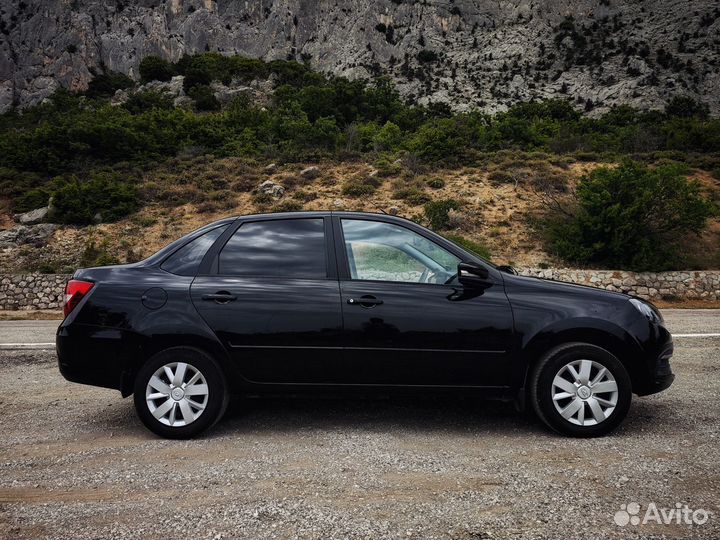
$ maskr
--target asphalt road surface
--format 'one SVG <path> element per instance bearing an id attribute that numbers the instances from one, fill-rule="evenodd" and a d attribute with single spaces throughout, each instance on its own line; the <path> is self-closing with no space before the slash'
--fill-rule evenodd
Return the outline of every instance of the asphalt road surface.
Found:
<path id="1" fill-rule="evenodd" d="M 7 349 L 17 349 L 54 348 L 55 333 L 61 321 L 57 320 L 19 320 L 17 321 L 0 321 L 0 350 Z"/>
<path id="2" fill-rule="evenodd" d="M 0 353 L 0 538 L 95 538 L 99 537 L 198 538 L 495 538 L 624 538 L 629 537 L 712 538 L 720 537 L 720 425 L 717 400 L 720 395 L 720 310 L 664 310 L 668 326 L 676 335 L 675 384 L 663 394 L 635 399 L 626 422 L 611 436 L 586 441 L 559 437 L 506 404 L 454 398 L 351 400 L 298 399 L 241 401 L 234 403 L 223 421 L 201 439 L 190 441 L 162 441 L 146 431 L 135 417 L 131 400 L 122 400 L 117 392 L 68 383 L 57 372 L 53 351 L 43 344 L 52 342 L 57 321 L 0 322 L 0 345 L 34 343 L 40 350 L 6 347 Z M 676 517 L 677 505 L 688 507 L 689 524 Z"/>

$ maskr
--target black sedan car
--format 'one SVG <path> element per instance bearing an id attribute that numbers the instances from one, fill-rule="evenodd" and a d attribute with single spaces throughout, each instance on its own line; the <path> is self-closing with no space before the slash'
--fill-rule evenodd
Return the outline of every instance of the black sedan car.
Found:
<path id="1" fill-rule="evenodd" d="M 466 390 L 487 397 L 527 403 L 548 426 L 563 434 L 584 437 L 606 434 L 626 417 L 633 393 L 641 396 L 662 391 L 674 381 L 669 362 L 674 347 L 658 310 L 646 301 L 609 291 L 515 275 L 511 268 L 497 267 L 411 221 L 386 215 L 342 212 L 305 212 L 246 216 L 218 221 L 193 232 L 139 263 L 78 270 L 66 288 L 65 317 L 56 334 L 60 372 L 70 381 L 117 389 L 125 396 L 133 395 L 139 417 L 150 430 L 164 437 L 185 438 L 195 436 L 221 419 L 231 394 L 257 395 L 307 391 L 408 390 L 423 393 L 439 390 Z"/>

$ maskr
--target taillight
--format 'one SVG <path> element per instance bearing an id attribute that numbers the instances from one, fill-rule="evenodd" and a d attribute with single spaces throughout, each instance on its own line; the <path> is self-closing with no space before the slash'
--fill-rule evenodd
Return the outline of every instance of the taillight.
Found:
<path id="1" fill-rule="evenodd" d="M 94 284 L 93 283 L 79 280 L 70 280 L 67 284 L 65 290 L 65 295 L 63 309 L 65 318 L 69 315 L 79 303 L 86 294 L 90 291 Z"/>

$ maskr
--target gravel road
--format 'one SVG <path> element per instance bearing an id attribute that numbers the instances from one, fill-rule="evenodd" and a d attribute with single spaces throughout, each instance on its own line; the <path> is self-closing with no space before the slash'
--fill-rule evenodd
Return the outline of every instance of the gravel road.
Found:
<path id="1" fill-rule="evenodd" d="M 675 383 L 665 394 L 635 399 L 626 423 L 611 436 L 592 440 L 576 440 L 558 437 L 505 404 L 462 399 L 323 400 L 319 399 L 244 401 L 234 403 L 224 420 L 202 440 L 168 441 L 155 438 L 136 421 L 131 400 L 122 400 L 117 392 L 67 383 L 58 373 L 52 351 L 0 351 L 0 538 L 96 538 L 100 537 L 197 538 L 251 537 L 256 538 L 533 538 L 650 537 L 713 538 L 720 536 L 720 443 L 717 399 L 720 394 L 720 338 L 676 338 Z M 651 502 L 661 509 L 674 509 L 677 502 L 712 513 L 704 525 L 642 523 L 617 526 L 613 516 L 628 503 L 639 503 L 641 519 Z M 685 315 L 673 319 L 674 331 L 718 332 L 719 311 L 708 315 L 709 326 Z"/>

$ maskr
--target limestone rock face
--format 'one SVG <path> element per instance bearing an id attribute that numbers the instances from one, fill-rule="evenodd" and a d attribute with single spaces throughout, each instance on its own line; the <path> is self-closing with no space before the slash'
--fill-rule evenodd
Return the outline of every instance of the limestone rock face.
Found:
<path id="1" fill-rule="evenodd" d="M 242 0 L 125 0 L 121 2 L 90 0 L 26 0 L 22 2 L 3 2 L 0 11 L 0 113 L 13 105 L 37 104 L 61 86 L 82 90 L 102 66 L 137 78 L 140 59 L 151 54 L 175 61 L 185 54 L 212 51 L 267 59 L 307 60 L 316 69 L 355 78 L 389 70 L 404 96 L 415 96 L 423 103 L 442 100 L 461 110 L 476 107 L 492 113 L 519 99 L 569 97 L 597 113 L 612 105 L 625 103 L 645 108 L 661 108 L 669 96 L 680 93 L 702 98 L 714 112 L 720 111 L 720 81 L 719 62 L 720 8 L 716 0 L 649 0 L 642 2 L 567 0 L 488 2 L 477 0 L 456 0 L 452 2 L 418 2 L 407 0 L 338 0 L 334 2 L 309 2 L 302 0 L 269 0 L 261 3 Z M 230 97 L 231 89 L 215 88 L 220 97 Z"/>
<path id="2" fill-rule="evenodd" d="M 390 72 L 404 96 L 414 95 L 423 102 L 443 100 L 459 110 L 475 107 L 492 113 L 519 99 L 570 97 L 597 113 L 614 104 L 626 103 L 645 108 L 662 107 L 668 97 L 680 93 L 702 98 L 715 113 L 720 110 L 719 50 L 715 40 L 720 33 L 720 8 L 715 0 L 647 0 L 643 2 L 576 0 L 485 2 L 462 0 L 451 2 L 418 2 L 407 0 L 338 0 L 334 2 L 309 2 L 301 0 L 269 0 L 261 3 L 226 0 L 125 0 L 121 2 L 90 0 L 25 0 L 21 2 L 3 2 L 0 11 L 0 110 L 39 103 L 59 87 L 82 90 L 101 66 L 138 78 L 138 64 L 145 55 L 156 55 L 175 61 L 185 54 L 212 51 L 260 58 L 307 60 L 316 69 L 353 78 L 371 76 L 382 70 Z M 227 97 L 232 90 L 217 87 L 216 92 Z"/>

